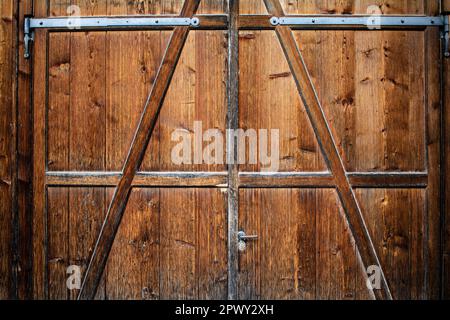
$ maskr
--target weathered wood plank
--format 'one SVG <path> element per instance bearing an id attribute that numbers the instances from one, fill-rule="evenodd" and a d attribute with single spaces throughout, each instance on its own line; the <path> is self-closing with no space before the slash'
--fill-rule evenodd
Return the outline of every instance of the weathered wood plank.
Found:
<path id="1" fill-rule="evenodd" d="M 228 273 L 227 220 L 226 214 L 227 204 L 226 194 L 225 190 L 197 189 L 195 205 L 197 224 L 197 245 L 196 249 L 197 253 L 197 265 L 196 269 L 198 286 L 198 299 L 203 300 L 217 299 L 226 300 L 228 291 Z"/>
<path id="2" fill-rule="evenodd" d="M 105 139 L 106 131 L 105 127 L 106 105 L 106 32 L 91 33 L 73 33 L 71 41 L 71 96 L 70 119 L 71 123 L 70 134 L 70 149 L 69 164 L 71 170 L 105 170 Z M 104 218 L 105 204 L 105 188 L 87 189 L 78 188 L 70 191 L 69 201 L 71 222 L 76 231 L 70 230 L 69 242 L 71 255 L 71 262 L 75 264 L 79 263 L 84 273 L 88 265 L 88 259 L 94 247 L 96 234 L 100 229 L 99 221 Z M 82 222 L 92 220 L 92 229 Z M 87 202 L 95 203 L 98 207 L 88 205 Z M 76 292 L 72 292 L 72 298 L 76 297 Z M 80 210 L 82 215 L 76 214 Z"/>
<path id="3" fill-rule="evenodd" d="M 32 162 L 32 143 L 33 137 L 32 122 L 31 86 L 31 65 L 30 60 L 24 59 L 24 46 L 23 41 L 19 41 L 18 48 L 18 81 L 17 132 L 18 142 L 17 146 L 18 162 L 18 212 L 19 224 L 17 273 L 18 273 L 18 298 L 23 299 L 32 297 L 32 239 L 30 235 L 32 234 L 32 208 L 33 204 L 32 195 L 32 166 L 28 165 Z M 25 0 L 19 2 L 18 27 L 23 25 L 24 16 L 32 13 L 32 0 Z M 23 39 L 23 28 L 19 27 L 18 32 L 19 39 Z"/>
<path id="4" fill-rule="evenodd" d="M 15 1 L 3 1 L 0 5 L 0 65 L 2 70 L 0 76 L 0 112 L 2 116 L 0 120 L 0 273 L 3 275 L 0 280 L 0 299 L 6 299 L 15 297 L 17 281 L 15 267 L 17 250 L 16 239 L 14 236 L 18 221 L 17 217 L 16 192 L 17 187 L 16 160 L 16 117 L 15 68 L 16 61 L 15 56 L 16 41 L 14 36 L 15 28 L 14 23 L 15 5 Z"/>
<path id="5" fill-rule="evenodd" d="M 161 189 L 160 230 L 161 237 L 160 254 L 160 287 L 161 299 L 225 299 L 227 292 L 226 227 L 225 199 L 224 194 L 217 190 L 199 189 Z M 205 211 L 204 206 L 210 209 Z M 203 206 L 199 205 L 201 200 Z"/>
<path id="6" fill-rule="evenodd" d="M 355 281 L 360 275 L 356 262 L 356 251 L 343 215 L 339 214 L 339 206 L 336 192 L 332 189 L 317 190 L 313 189 L 250 189 L 241 191 L 240 202 L 240 228 L 248 234 L 255 234 L 259 237 L 257 241 L 248 242 L 246 250 L 240 253 L 239 276 L 239 299 L 355 299 Z"/>
<path id="7" fill-rule="evenodd" d="M 69 265 L 69 205 L 69 190 L 62 188 L 48 188 L 48 223 L 48 285 L 49 299 L 54 300 L 69 300 L 69 291 L 66 284 L 67 278 L 67 269 Z"/>
<path id="8" fill-rule="evenodd" d="M 159 193 L 158 189 L 142 189 L 134 188 L 131 194 L 129 204 L 126 210 L 109 257 L 107 267 L 105 274 L 106 286 L 106 292 L 108 299 L 154 300 L 159 298 L 160 290 L 160 283 L 159 278 L 160 274 L 159 259 L 160 250 L 159 197 Z M 114 189 L 109 189 L 109 198 L 112 198 Z"/>
<path id="9" fill-rule="evenodd" d="M 33 184 L 33 220 L 32 224 L 33 236 L 32 245 L 33 259 L 33 299 L 44 299 L 48 297 L 47 286 L 47 263 L 46 258 L 47 254 L 46 229 L 47 222 L 46 215 L 46 192 L 45 185 L 46 153 L 45 120 L 47 103 L 46 92 L 46 55 L 33 55 L 33 86 L 35 89 L 33 96 Z M 35 37 L 34 46 L 44 48 L 47 46 L 47 34 L 44 31 L 35 33 Z M 34 3 L 34 15 L 37 17 L 43 17 L 47 15 L 47 2 Z"/>
<path id="10" fill-rule="evenodd" d="M 133 187 L 163 187 L 167 186 L 192 187 L 225 187 L 227 183 L 227 176 L 226 172 L 176 172 L 172 173 L 168 172 L 147 172 L 143 173 L 137 173 L 132 184 Z M 49 172 L 47 175 L 47 185 L 52 186 L 108 186 L 113 187 L 117 185 L 121 177 L 121 173 L 107 172 Z"/>
<path id="11" fill-rule="evenodd" d="M 227 192 L 228 196 L 227 202 L 228 226 L 228 299 L 233 300 L 238 298 L 238 250 L 238 244 L 236 240 L 239 224 L 239 176 L 238 178 L 239 167 L 237 162 L 238 154 L 238 146 L 236 142 L 227 137 L 227 142 L 226 149 L 228 168 L 228 188 Z M 239 54 L 240 48 L 238 26 L 239 6 L 241 1 L 237 0 L 230 0 L 228 3 L 229 27 L 228 32 L 228 53 L 227 57 L 228 69 L 227 75 L 228 80 L 227 85 L 227 103 L 228 108 L 226 118 L 227 130 L 236 130 L 239 126 L 239 89 L 240 73 Z"/>
<path id="12" fill-rule="evenodd" d="M 48 92 L 47 131 L 47 165 L 49 170 L 65 170 L 69 168 L 70 96 L 70 80 L 71 56 L 70 52 L 71 38 L 69 34 L 49 34 L 48 81 Z M 66 285 L 66 271 L 69 264 L 68 247 L 69 189 L 48 189 L 48 275 L 49 299 L 68 299 L 68 293 Z M 52 14 L 57 14 L 56 8 L 53 8 Z"/>
<path id="13" fill-rule="evenodd" d="M 434 8 L 438 7 L 438 0 L 425 1 L 423 0 L 407 1 L 391 0 L 387 1 L 377 0 L 363 0 L 359 1 L 343 0 L 345 1 L 337 0 L 330 1 L 324 0 L 301 0 L 297 1 L 281 0 L 281 7 L 288 15 L 303 14 L 364 14 L 371 13 L 375 7 L 383 14 L 423 14 L 427 8 Z M 243 14 L 263 14 L 267 13 L 263 5 L 263 0 L 246 0 L 241 5 L 241 10 Z"/>
<path id="14" fill-rule="evenodd" d="M 443 111 L 444 122 L 443 135 L 444 139 L 443 144 L 444 148 L 442 151 L 444 155 L 443 171 L 445 187 L 445 193 L 441 196 L 445 199 L 444 204 L 444 208 L 440 208 L 444 215 L 443 217 L 444 225 L 442 226 L 443 230 L 444 243 L 443 254 L 443 262 L 442 293 L 442 297 L 445 299 L 450 299 L 450 155 L 450 96 L 450 59 L 445 59 L 443 65 L 444 77 L 443 81 L 444 89 L 443 95 L 444 101 L 444 113 Z M 450 12 L 450 1 L 446 1 L 449 10 Z"/>
<path id="15" fill-rule="evenodd" d="M 324 113 L 347 171 L 356 171 L 356 148 L 357 146 L 355 126 L 356 122 L 355 87 L 356 85 L 354 80 L 356 63 L 355 54 L 356 50 L 355 43 L 355 32 L 351 31 L 322 31 L 318 32 L 312 31 L 294 32 L 299 48 L 304 56 L 305 62 L 308 67 L 310 75 L 314 83 L 323 107 Z M 336 52 L 336 55 L 330 55 L 329 52 Z M 313 135 L 311 141 L 315 140 Z"/>
<path id="16" fill-rule="evenodd" d="M 429 173 L 429 177 L 427 193 L 427 213 L 428 217 L 427 226 L 427 239 L 428 243 L 427 252 L 428 272 L 427 276 L 428 294 L 429 299 L 440 299 L 440 290 L 441 276 L 439 272 L 441 260 L 440 254 L 441 250 L 441 217 L 442 211 L 440 198 L 441 194 L 441 153 L 441 118 L 440 69 L 439 30 L 428 29 L 425 33 L 424 62 L 425 67 L 427 88 L 426 93 L 425 107 L 427 116 L 425 125 L 426 129 L 426 152 L 427 168 Z"/>
<path id="17" fill-rule="evenodd" d="M 425 243 L 424 231 L 427 222 L 425 210 L 425 191 L 401 189 L 390 190 L 376 189 L 364 189 L 357 192 L 370 232 L 388 279 L 395 299 L 426 299 L 426 269 L 423 264 Z"/>
<path id="18" fill-rule="evenodd" d="M 294 81 L 288 65 L 283 57 L 283 53 L 274 33 L 269 31 L 248 31 L 240 33 L 240 59 L 247 62 L 241 65 L 240 93 L 240 105 L 239 116 L 240 128 L 257 130 L 266 128 L 269 142 L 267 150 L 269 156 L 273 151 L 271 147 L 271 129 L 279 130 L 279 168 L 270 169 L 269 165 L 254 164 L 250 162 L 251 158 L 247 155 L 246 163 L 240 166 L 240 170 L 245 171 L 262 171 L 260 170 L 287 172 L 292 171 L 326 171 L 326 166 L 320 153 L 320 149 L 314 138 L 314 133 L 296 89 Z M 247 152 L 250 150 L 256 153 L 258 151 L 247 148 Z M 254 59 L 256 54 L 259 59 Z"/>
<path id="19" fill-rule="evenodd" d="M 171 186 L 198 187 L 202 186 L 223 188 L 227 186 L 228 181 L 227 172 L 138 172 L 131 186 L 136 187 L 158 187 Z M 291 172 L 279 173 L 239 172 L 239 183 L 240 187 L 245 188 L 268 187 L 268 188 L 285 187 L 333 187 L 334 183 L 331 175 L 327 173 L 305 173 Z M 403 187 L 418 188 L 425 188 L 428 184 L 428 175 L 424 173 L 355 173 L 348 173 L 348 177 L 352 186 L 362 188 L 399 188 Z M 46 184 L 50 186 L 116 186 L 119 181 L 121 176 L 120 172 L 61 172 L 56 171 L 47 173 Z"/>
<path id="20" fill-rule="evenodd" d="M 446 14 L 450 13 L 450 0 L 442 0 L 442 13 L 448 13 Z"/>
<path id="21" fill-rule="evenodd" d="M 236 252 L 237 256 L 238 267 L 236 271 L 237 279 L 236 284 L 237 298 L 241 300 L 247 300 L 251 299 L 256 300 L 261 299 L 261 283 L 260 279 L 261 273 L 261 240 L 250 242 L 244 252 Z M 261 236 L 261 212 L 263 209 L 263 205 L 261 201 L 261 191 L 257 189 L 251 189 L 247 190 L 239 190 L 239 196 L 238 211 L 239 209 L 238 224 L 239 229 L 235 231 L 244 231 L 249 235 L 256 235 Z"/>

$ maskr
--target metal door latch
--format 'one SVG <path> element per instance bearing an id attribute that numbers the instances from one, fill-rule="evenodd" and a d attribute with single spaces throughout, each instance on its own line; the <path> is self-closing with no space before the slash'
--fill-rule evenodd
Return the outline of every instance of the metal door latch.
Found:
<path id="1" fill-rule="evenodd" d="M 255 241 L 259 238 L 258 237 L 257 235 L 245 235 L 247 234 L 243 231 L 239 231 L 238 234 L 238 248 L 240 252 L 242 252 L 246 250 L 246 245 L 248 241 Z"/>
<path id="2" fill-rule="evenodd" d="M 448 58 L 450 57 L 450 53 L 449 42 L 450 42 L 449 37 L 449 16 L 445 16 L 444 19 L 444 29 L 443 33 L 444 47 L 444 56 Z"/>
<path id="3" fill-rule="evenodd" d="M 30 23 L 31 21 L 29 17 L 26 17 L 24 20 L 24 55 L 25 59 L 29 59 L 30 57 L 30 50 L 31 44 L 34 40 L 34 34 L 32 30 L 31 29 Z"/>

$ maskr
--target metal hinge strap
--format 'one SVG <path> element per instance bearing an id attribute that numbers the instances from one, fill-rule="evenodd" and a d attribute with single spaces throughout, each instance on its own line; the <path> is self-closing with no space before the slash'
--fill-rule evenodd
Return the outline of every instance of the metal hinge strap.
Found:
<path id="1" fill-rule="evenodd" d="M 359 28 L 364 27 L 374 29 L 378 27 L 416 27 L 439 26 L 444 26 L 444 17 L 440 16 L 388 16 L 372 15 L 347 17 L 343 16 L 326 16 L 320 15 L 318 16 L 307 16 L 301 17 L 297 16 L 289 17 L 270 17 L 270 23 L 275 26 L 277 25 L 300 26 L 310 27 L 316 25 L 318 26 L 355 27 Z"/>
<path id="2" fill-rule="evenodd" d="M 200 26 L 200 19 L 197 17 L 190 18 L 186 17 L 104 17 L 78 17 L 56 18 L 36 18 L 26 17 L 24 26 L 25 58 L 30 58 L 30 42 L 33 41 L 33 31 L 36 29 L 65 29 L 72 30 L 111 29 L 124 28 L 129 27 L 133 28 L 146 27 L 168 27 L 187 26 L 196 27 Z"/>

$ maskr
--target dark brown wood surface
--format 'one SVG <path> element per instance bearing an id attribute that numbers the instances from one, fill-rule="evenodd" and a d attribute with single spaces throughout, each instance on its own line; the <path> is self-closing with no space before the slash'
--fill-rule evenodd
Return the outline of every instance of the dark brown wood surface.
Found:
<path id="1" fill-rule="evenodd" d="M 334 183 L 336 171 L 327 172 L 327 166 L 282 48 L 274 30 L 240 30 L 238 40 L 226 36 L 235 29 L 223 30 L 228 7 L 226 1 L 201 0 L 198 15 L 220 14 L 211 18 L 211 29 L 190 32 L 143 161 L 130 185 L 129 199 L 101 279 L 96 299 L 236 298 L 339 299 L 370 299 L 354 238 Z M 67 266 L 80 265 L 84 273 L 123 167 L 148 94 L 153 85 L 172 32 L 168 30 L 137 31 L 37 32 L 32 62 L 23 60 L 23 42 L 18 43 L 17 105 L 14 96 L 14 63 L 3 63 L 14 58 L 14 9 L 19 9 L 18 25 L 22 26 L 24 13 L 31 13 L 32 0 L 2 3 L 2 25 L 0 61 L 11 73 L 2 73 L 0 84 L 1 107 L 17 111 L 17 125 L 11 112 L 0 121 L 0 176 L 1 240 L 0 271 L 7 276 L 0 281 L 0 297 L 75 299 L 79 291 L 66 290 Z M 298 47 L 303 56 L 349 182 L 359 206 L 394 299 L 417 299 L 449 297 L 448 186 L 442 195 L 443 184 L 448 185 L 448 113 L 445 105 L 441 116 L 441 88 L 438 28 L 423 30 L 360 31 L 344 30 L 294 30 L 291 44 Z M 228 126 L 259 129 L 280 129 L 280 173 L 262 174 L 258 165 L 233 166 L 229 173 L 226 165 L 174 165 L 170 160 L 171 134 L 178 127 L 193 133 L 193 121 L 203 121 L 203 127 L 224 130 Z M 66 16 L 68 4 L 79 5 L 83 16 L 152 14 L 178 16 L 184 0 L 146 2 L 106 0 L 89 1 L 34 1 L 34 16 Z M 366 14 L 368 5 L 377 4 L 383 14 L 439 14 L 439 1 L 279 1 L 285 14 Z M 262 0 L 239 0 L 239 14 L 262 15 L 237 19 L 236 28 L 267 24 L 268 13 Z M 236 244 L 227 225 L 237 217 L 236 229 L 259 235 L 259 241 L 249 242 L 245 253 L 229 252 Z M 237 54 L 228 48 L 239 45 L 239 85 L 226 68 L 236 64 Z M 238 102 L 232 99 L 227 111 L 227 95 L 239 89 Z M 444 60 L 444 80 L 448 81 L 448 60 Z M 30 82 L 35 86 L 31 101 Z M 450 100 L 444 86 L 444 101 Z M 13 145 L 17 133 L 17 150 Z"/>
<path id="2" fill-rule="evenodd" d="M 0 4 L 0 66 L 1 70 L 0 79 L 0 112 L 1 116 L 0 121 L 0 275 L 0 299 L 5 299 L 16 296 L 15 287 L 17 283 L 15 266 L 16 258 L 15 253 L 16 249 L 15 223 L 17 226 L 17 208 L 14 203 L 16 203 L 17 175 L 14 173 L 16 169 L 16 157 L 17 116 L 15 107 L 16 91 L 16 58 L 14 49 L 17 44 L 15 36 L 16 28 L 14 15 L 16 14 L 13 1 L 5 1 Z"/>

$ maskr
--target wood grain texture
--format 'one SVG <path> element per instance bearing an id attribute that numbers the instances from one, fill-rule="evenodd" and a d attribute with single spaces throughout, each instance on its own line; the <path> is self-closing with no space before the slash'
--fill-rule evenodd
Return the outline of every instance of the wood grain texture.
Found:
<path id="1" fill-rule="evenodd" d="M 240 93 L 240 103 L 239 116 L 240 128 L 247 129 L 269 129 L 269 135 L 272 129 L 279 130 L 279 171 L 318 172 L 327 170 L 312 128 L 295 86 L 295 83 L 288 65 L 283 56 L 283 52 L 274 33 L 270 31 L 241 31 L 240 36 L 240 60 L 247 62 L 241 65 Z M 259 164 L 250 164 L 248 159 L 244 165 L 239 166 L 241 171 L 259 171 L 264 168 Z M 256 53 L 259 59 L 254 59 Z"/>
<path id="2" fill-rule="evenodd" d="M 14 28 L 15 1 L 3 1 L 0 5 L 0 65 L 2 70 L 0 77 L 0 112 L 2 116 L 0 120 L 0 227 L 0 273 L 3 275 L 0 280 L 0 299 L 5 299 L 15 296 L 15 280 L 14 262 L 16 259 L 15 254 L 14 231 L 16 227 L 13 222 L 17 223 L 15 199 L 15 191 L 17 182 L 15 170 L 16 163 L 15 156 L 16 119 L 15 88 L 15 54 L 16 42 L 14 34 Z"/>
<path id="3" fill-rule="evenodd" d="M 33 201 L 32 196 L 32 165 L 32 143 L 33 139 L 32 120 L 31 87 L 31 65 L 30 60 L 25 60 L 24 55 L 24 45 L 22 41 L 19 41 L 18 48 L 18 73 L 17 77 L 18 87 L 17 120 L 17 131 L 18 141 L 17 145 L 18 163 L 18 201 L 17 206 L 19 222 L 18 243 L 18 280 L 17 297 L 23 299 L 32 297 L 32 236 L 32 219 L 33 215 L 32 210 Z M 32 0 L 26 0 L 19 3 L 18 24 L 19 26 L 23 25 L 24 16 L 32 14 Z M 23 28 L 19 27 L 18 34 L 19 39 L 23 39 Z"/>
<path id="4" fill-rule="evenodd" d="M 198 142 L 196 137 L 202 137 L 204 131 L 211 129 L 218 130 L 223 137 L 225 133 L 226 105 L 226 88 L 224 79 L 226 72 L 226 41 L 224 32 L 199 30 L 189 34 L 164 102 L 155 130 L 148 147 L 140 170 L 147 171 L 157 170 L 166 171 L 226 171 L 224 151 L 219 163 L 206 163 L 203 158 L 203 150 L 210 144 L 202 141 Z M 192 143 L 189 155 L 190 161 L 180 164 L 173 163 L 172 150 L 179 140 L 174 139 L 174 131 L 188 135 Z M 168 37 L 167 32 L 163 32 L 164 38 L 161 45 L 165 48 Z M 200 155 L 198 159 L 195 154 Z"/>
<path id="5" fill-rule="evenodd" d="M 49 0 L 49 11 L 52 16 L 67 16 L 66 9 L 71 5 L 76 5 L 80 6 L 82 16 L 87 16 L 94 15 L 98 16 L 105 15 L 161 15 L 178 15 L 183 5 L 184 0 L 159 0 L 145 1 L 135 0 L 131 1 L 125 0 L 97 0 L 87 2 L 83 0 Z M 224 14 L 226 11 L 226 0 L 202 0 L 198 10 L 199 14 Z"/>
<path id="6" fill-rule="evenodd" d="M 442 3 L 442 13 L 450 13 L 450 1 L 448 0 L 443 0 Z"/>
<path id="7" fill-rule="evenodd" d="M 48 57 L 49 71 L 49 78 L 48 82 L 49 94 L 49 101 L 47 115 L 47 140 L 48 148 L 47 153 L 48 161 L 47 165 L 50 170 L 60 170 L 69 168 L 70 110 L 70 85 L 71 39 L 70 35 L 53 34 L 49 35 L 49 52 L 53 53 Z M 65 284 L 66 272 L 69 262 L 68 238 L 69 226 L 69 189 L 48 189 L 48 196 L 48 273 L 49 299 L 69 299 L 68 292 Z M 53 14 L 58 14 L 55 7 Z"/>
<path id="8" fill-rule="evenodd" d="M 330 170 L 334 176 L 338 193 L 344 207 L 349 224 L 365 269 L 371 265 L 379 266 L 381 271 L 381 276 L 382 290 L 373 291 L 378 298 L 391 299 L 391 294 L 376 252 L 372 242 L 353 191 L 349 183 L 343 163 L 340 157 L 326 120 L 316 92 L 301 54 L 297 46 L 292 32 L 288 27 L 278 26 L 276 29 L 277 34 L 284 51 L 292 73 L 296 82 L 298 91 L 301 96 L 322 151 L 324 157 Z M 279 6 L 278 0 L 265 0 L 268 11 L 277 16 L 282 16 L 283 12 Z"/>
<path id="9" fill-rule="evenodd" d="M 48 298 L 46 265 L 47 249 L 46 237 L 47 233 L 46 200 L 45 178 L 46 164 L 45 122 L 47 99 L 45 87 L 47 80 L 46 63 L 46 59 L 45 55 L 33 55 L 33 88 L 40 88 L 33 93 L 33 130 L 33 176 L 32 174 L 33 194 L 32 247 L 33 257 L 32 272 L 33 276 L 32 285 L 34 299 L 44 299 Z M 34 15 L 37 17 L 42 17 L 47 15 L 47 3 L 43 2 L 34 3 Z M 36 32 L 34 44 L 38 47 L 46 47 L 48 41 L 46 32 Z"/>
<path id="10" fill-rule="evenodd" d="M 255 242 L 248 242 L 246 251 L 239 254 L 239 299 L 246 299 L 356 299 L 356 279 L 363 278 L 356 264 L 356 251 L 343 214 L 340 214 L 339 201 L 333 189 L 316 190 L 312 189 L 262 189 L 241 190 L 240 203 L 240 226 L 248 234 L 258 234 L 259 240 Z"/>
<path id="11" fill-rule="evenodd" d="M 74 33 L 71 40 L 71 67 L 74 71 L 71 75 L 71 97 L 70 118 L 71 124 L 69 142 L 70 153 L 69 158 L 69 170 L 105 170 L 105 147 L 106 131 L 105 127 L 106 101 L 106 32 L 82 34 Z M 69 191 L 69 217 L 70 224 L 69 237 L 70 265 L 77 265 L 81 267 L 84 273 L 88 265 L 88 260 L 94 248 L 96 236 L 100 229 L 105 213 L 105 188 L 91 189 L 78 188 Z M 76 297 L 77 292 L 71 292 L 72 300 Z M 95 127 L 95 131 L 90 130 Z"/>
<path id="12" fill-rule="evenodd" d="M 423 59 L 423 51 L 414 49 L 416 45 L 424 46 L 423 32 L 384 31 L 375 33 L 360 31 L 296 31 L 295 34 L 299 48 L 303 54 L 311 76 L 316 88 L 327 119 L 347 171 L 365 171 L 369 172 L 386 171 L 425 171 L 425 157 L 424 132 L 425 110 L 423 102 L 425 77 L 423 65 L 414 62 Z M 335 56 L 330 56 L 328 52 L 340 52 Z M 406 69 L 394 70 L 400 65 Z"/>
<path id="13" fill-rule="evenodd" d="M 289 65 L 274 31 L 229 29 L 229 35 L 222 30 L 197 30 L 188 36 L 143 161 L 130 185 L 129 200 L 97 293 L 96 299 L 221 299 L 225 298 L 322 299 L 371 299 L 355 243 L 334 186 L 333 172 L 328 172 Z M 440 194 L 440 175 L 448 171 L 448 126 L 435 125 L 441 122 L 438 29 L 425 30 L 357 31 L 293 31 L 292 43 L 303 55 L 342 163 L 350 187 L 354 187 L 369 231 L 394 298 L 417 299 L 438 298 L 441 285 L 443 297 L 448 297 L 449 261 L 448 204 L 440 209 L 439 198 L 448 203 L 446 196 Z M 19 297 L 75 299 L 78 292 L 66 290 L 66 266 L 73 264 L 86 267 L 122 169 L 144 105 L 171 36 L 171 31 L 106 31 L 48 34 L 38 31 L 34 51 L 34 104 L 30 98 L 30 63 L 23 60 L 23 43 L 19 47 L 18 164 L 18 209 L 19 225 L 17 267 Z M 203 120 L 203 128 L 217 128 L 223 133 L 226 127 L 281 129 L 281 172 L 277 175 L 263 175 L 260 165 L 231 166 L 230 173 L 225 165 L 174 165 L 170 158 L 172 130 L 183 127 L 192 137 L 194 120 Z M 83 15 L 179 15 L 184 0 L 154 1 L 96 0 L 35 1 L 36 16 L 63 16 L 71 3 L 81 6 Z M 366 13 L 368 4 L 376 4 L 384 14 L 438 14 L 439 1 L 279 1 L 286 14 L 339 14 Z M 8 132 L 9 115 L 0 121 L 1 188 L 10 190 L 11 142 L 1 137 Z M 237 229 L 261 236 L 259 241 L 248 243 L 247 252 L 237 253 L 234 233 Z M 227 1 L 202 0 L 198 14 L 225 14 Z M 263 1 L 241 0 L 239 10 L 244 14 L 268 14 Z M 240 222 L 227 234 L 227 207 Z M 2 215 L 2 237 L 10 239 L 10 219 Z M 0 297 L 11 295 L 4 288 L 11 285 L 10 275 L 0 281 Z M 31 9 L 31 0 L 20 2 L 21 15 Z M 230 278 L 229 265 L 237 261 L 237 278 Z M 227 96 L 239 113 L 229 113 L 227 122 Z M 0 93 L 6 88 L 9 77 L 1 74 Z M 238 186 L 244 189 L 232 199 L 225 189 L 236 191 Z M 0 270 L 15 271 L 0 258 Z M 441 213 L 446 215 L 442 238 L 440 232 Z M 227 89 L 227 67 L 234 64 Z M 0 60 L 9 53 L 0 50 Z M 444 257 L 438 252 L 442 241 Z M 31 250 L 34 254 L 34 266 L 30 261 Z M 11 24 L 5 18 L 1 26 Z M 11 255 L 6 245 L 3 253 Z M 442 259 L 442 279 L 439 270 Z M 0 208 L 5 208 L 1 197 Z"/>
<path id="14" fill-rule="evenodd" d="M 443 141 L 444 150 L 441 151 L 444 153 L 444 169 L 443 173 L 445 177 L 444 181 L 445 185 L 445 191 L 444 195 L 445 199 L 443 211 L 444 212 L 443 238 L 444 236 L 443 260 L 442 297 L 448 301 L 450 298 L 450 159 L 449 155 L 450 149 L 450 91 L 450 59 L 445 59 L 444 62 L 444 111 L 443 115 L 444 119 L 444 141 Z"/>
<path id="15" fill-rule="evenodd" d="M 186 190 L 178 189 L 161 189 L 161 227 L 160 231 L 161 239 L 160 274 L 161 299 L 226 299 L 227 293 L 227 265 L 225 203 L 224 194 L 217 190 L 199 189 Z M 198 205 L 200 199 L 206 207 L 206 211 Z"/>
<path id="16" fill-rule="evenodd" d="M 427 256 L 429 264 L 429 272 L 427 276 L 429 299 L 440 299 L 440 293 L 439 287 L 441 275 L 434 270 L 439 270 L 442 257 L 440 257 L 441 247 L 441 216 L 442 212 L 441 203 L 441 124 L 441 112 L 440 75 L 440 65 L 436 62 L 440 60 L 440 54 L 437 49 L 439 46 L 439 31 L 430 29 L 425 32 L 425 57 L 426 73 L 428 88 L 425 102 L 427 113 L 426 134 L 427 160 L 429 184 L 427 190 L 428 230 L 428 241 Z"/>
<path id="17" fill-rule="evenodd" d="M 375 189 L 357 190 L 357 194 L 373 240 L 383 266 L 395 299 L 424 299 L 428 296 L 426 285 L 425 251 L 426 241 L 426 227 L 429 222 L 425 210 L 425 190 L 413 190 L 399 189 L 391 190 Z"/>
<path id="18" fill-rule="evenodd" d="M 238 249 L 238 244 L 236 240 L 236 236 L 239 226 L 239 166 L 237 162 L 238 156 L 238 144 L 234 138 L 230 138 L 228 133 L 226 149 L 228 168 L 228 184 L 227 188 L 228 201 L 227 205 L 228 237 L 228 299 L 233 300 L 238 299 L 238 257 L 237 253 Z M 239 94 L 240 72 L 239 56 L 240 50 L 239 33 L 238 29 L 239 5 L 239 0 L 232 0 L 228 2 L 229 25 L 228 36 L 228 50 L 227 61 L 228 67 L 227 78 L 227 98 L 228 106 L 226 122 L 228 130 L 235 130 L 239 128 L 239 110 L 240 98 Z"/>
<path id="19" fill-rule="evenodd" d="M 117 187 L 93 252 L 80 293 L 79 299 L 91 299 L 94 297 L 107 261 L 108 256 L 123 215 L 131 189 L 131 184 L 137 171 L 141 165 L 145 152 L 154 129 L 169 85 L 189 32 L 189 27 L 177 27 L 173 33 L 156 79 L 156 84 L 152 89 L 143 111 L 141 120 L 130 148 L 129 154 L 125 163 L 123 171 L 123 176 Z M 186 1 L 181 11 L 180 16 L 191 16 L 197 11 L 199 1 Z"/>
<path id="20" fill-rule="evenodd" d="M 160 283 L 159 279 L 160 269 L 160 197 L 158 189 L 134 189 L 131 194 L 129 203 L 114 243 L 108 262 L 107 268 L 105 272 L 106 284 L 106 293 L 107 299 L 119 300 L 128 299 L 139 300 L 143 299 L 150 300 L 158 299 L 160 296 Z M 112 198 L 113 188 L 109 193 L 109 198 Z"/>
<path id="21" fill-rule="evenodd" d="M 362 0 L 358 1 L 344 0 L 345 1 L 337 0 L 330 1 L 324 0 L 280 0 L 281 7 L 287 15 L 304 14 L 367 14 L 370 6 L 373 6 L 383 14 L 424 14 L 428 8 L 433 8 L 437 14 L 436 8 L 439 8 L 439 0 L 426 1 L 420 0 L 411 1 L 401 0 L 391 0 L 387 1 L 379 0 Z M 262 0 L 247 0 L 241 2 L 241 14 L 267 14 Z"/>

